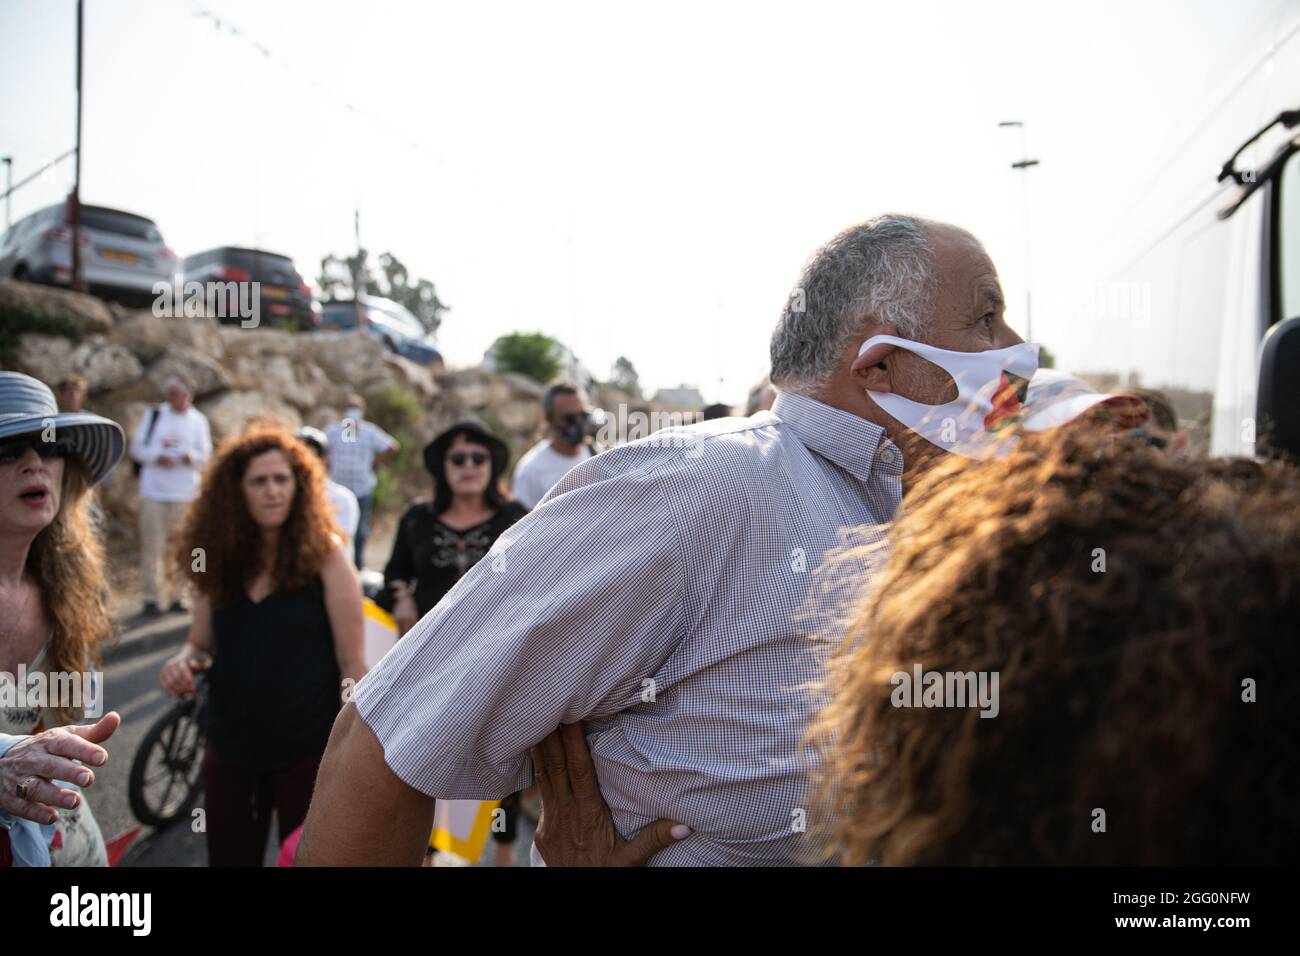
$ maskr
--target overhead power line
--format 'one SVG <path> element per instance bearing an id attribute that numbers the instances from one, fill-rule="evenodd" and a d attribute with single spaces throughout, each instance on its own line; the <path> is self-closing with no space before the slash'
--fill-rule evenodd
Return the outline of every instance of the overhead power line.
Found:
<path id="1" fill-rule="evenodd" d="M 196 10 L 196 16 L 212 23 L 215 30 L 244 43 L 263 57 L 324 95 L 330 103 L 369 122 L 400 141 L 409 148 L 417 150 L 427 150 L 427 144 L 411 138 L 408 134 L 367 110 L 355 104 L 310 73 L 291 61 L 277 54 L 255 37 L 235 24 L 206 9 Z"/>
<path id="2" fill-rule="evenodd" d="M 13 185 L 0 194 L 0 199 L 4 199 L 60 162 L 76 153 L 75 147 L 61 154 L 57 157 L 43 165 L 37 170 Z"/>

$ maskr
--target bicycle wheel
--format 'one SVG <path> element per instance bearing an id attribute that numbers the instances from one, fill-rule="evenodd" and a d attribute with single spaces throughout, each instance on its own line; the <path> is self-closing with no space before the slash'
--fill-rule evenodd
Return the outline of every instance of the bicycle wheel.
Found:
<path id="1" fill-rule="evenodd" d="M 135 754 L 129 775 L 128 798 L 131 811 L 142 823 L 158 827 L 167 825 L 190 811 L 201 793 L 201 769 L 205 738 L 197 719 L 198 703 L 193 699 L 176 704 L 148 730 Z"/>

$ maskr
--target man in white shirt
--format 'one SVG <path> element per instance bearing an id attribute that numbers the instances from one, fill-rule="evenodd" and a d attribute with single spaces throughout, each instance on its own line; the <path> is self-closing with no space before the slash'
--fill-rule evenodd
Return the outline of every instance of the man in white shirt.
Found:
<path id="1" fill-rule="evenodd" d="M 170 573 L 159 574 L 159 564 L 164 558 L 169 538 L 179 525 L 189 503 L 197 494 L 202 470 L 212 454 L 212 443 L 207 418 L 192 406 L 192 387 L 180 376 L 170 376 L 165 383 L 166 402 L 147 412 L 136 429 L 131 445 L 131 456 L 140 466 L 140 495 L 139 524 L 142 586 L 144 601 L 143 614 L 151 616 L 162 614 L 165 607 L 172 611 L 184 610 L 178 598 L 169 602 Z"/>
<path id="2" fill-rule="evenodd" d="M 344 548 L 348 553 L 352 553 L 353 543 L 358 527 L 360 515 L 359 503 L 355 494 L 349 489 L 330 478 L 328 474 L 330 460 L 328 438 L 325 433 L 313 427 L 305 426 L 297 431 L 297 437 L 311 448 L 322 461 L 327 471 L 325 493 L 332 508 L 337 524 L 344 537 Z"/>
<path id="3" fill-rule="evenodd" d="M 531 510 L 537 505 L 550 489 L 574 467 L 594 454 L 584 442 L 589 415 L 586 396 L 582 389 L 572 382 L 562 381 L 549 386 L 543 397 L 543 411 L 547 425 L 547 436 L 523 455 L 515 471 L 512 484 L 512 496 Z"/>
<path id="4" fill-rule="evenodd" d="M 354 537 L 354 562 L 358 568 L 364 567 L 364 551 L 377 481 L 376 468 L 395 457 L 400 449 L 399 442 L 374 423 L 364 420 L 365 402 L 361 395 L 354 393 L 349 398 L 343 419 L 325 429 L 329 450 L 330 478 L 354 492 L 359 508 L 359 518 Z"/>

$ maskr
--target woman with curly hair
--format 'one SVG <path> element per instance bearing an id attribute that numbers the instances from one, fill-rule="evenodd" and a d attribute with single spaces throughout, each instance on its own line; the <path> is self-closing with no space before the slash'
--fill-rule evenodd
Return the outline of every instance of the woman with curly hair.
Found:
<path id="1" fill-rule="evenodd" d="M 338 535 L 324 491 L 325 473 L 317 456 L 279 425 L 257 424 L 223 444 L 204 474 L 200 494 L 187 514 L 176 557 L 196 594 L 191 630 L 185 647 L 165 664 L 160 682 L 175 697 L 194 694 L 194 673 L 209 670 L 208 737 L 204 768 L 207 843 L 210 865 L 260 865 L 264 858 L 272 810 L 282 838 L 297 828 L 306 816 L 316 772 L 346 687 L 363 676 L 363 613 L 359 579 Z"/>
<path id="2" fill-rule="evenodd" d="M 1300 687 L 1293 677 L 1300 668 L 1300 475 L 1290 466 L 1245 461 L 1179 461 L 1134 439 L 1067 431 L 1028 439 L 1013 455 L 986 463 L 949 462 L 925 477 L 907 498 L 883 566 L 830 662 L 827 703 L 809 732 L 820 753 L 817 812 L 828 851 L 842 863 L 945 865 L 1129 865 L 1293 863 L 1300 851 Z M 998 699 L 976 702 L 968 691 L 983 677 Z"/>
<path id="3" fill-rule="evenodd" d="M 103 549 L 92 524 L 92 486 L 104 479 L 124 453 L 124 437 L 118 424 L 88 413 L 59 413 L 52 391 L 34 378 L 15 372 L 0 372 L 0 680 L 24 694 L 15 706 L 0 706 L 0 862 L 12 858 L 7 815 L 40 824 L 45 831 L 29 842 L 41 864 L 81 866 L 108 864 L 103 838 L 86 800 L 48 769 L 55 765 L 71 771 L 66 780 L 92 772 L 75 770 L 52 754 L 31 760 L 48 745 L 35 740 L 50 729 L 79 722 L 92 707 L 88 694 L 102 692 L 91 685 L 101 646 L 111 631 L 105 600 Z M 34 701 L 28 695 L 38 674 L 48 694 Z M 67 688 L 71 700 L 54 691 L 56 687 Z"/>

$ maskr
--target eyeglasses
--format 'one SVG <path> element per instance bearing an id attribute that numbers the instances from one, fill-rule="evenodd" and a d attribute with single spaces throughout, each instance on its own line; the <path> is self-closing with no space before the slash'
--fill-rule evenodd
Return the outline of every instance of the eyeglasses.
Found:
<path id="1" fill-rule="evenodd" d="M 0 442 L 0 464 L 11 464 L 21 459 L 28 449 L 34 450 L 43 461 L 52 458 L 67 458 L 75 453 L 71 445 L 63 441 L 46 442 L 35 436 L 23 436 L 18 438 Z"/>
<path id="2" fill-rule="evenodd" d="M 480 466 L 486 463 L 490 456 L 485 452 L 475 452 L 471 453 L 459 452 L 455 452 L 448 455 L 448 461 L 453 465 L 459 467 L 465 465 L 467 460 L 471 460 L 475 466 Z"/>

